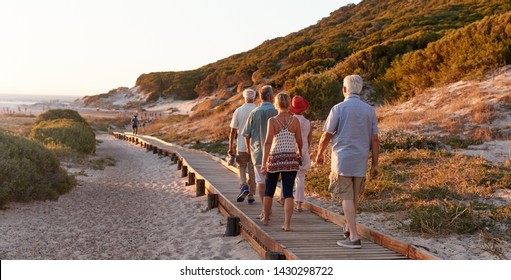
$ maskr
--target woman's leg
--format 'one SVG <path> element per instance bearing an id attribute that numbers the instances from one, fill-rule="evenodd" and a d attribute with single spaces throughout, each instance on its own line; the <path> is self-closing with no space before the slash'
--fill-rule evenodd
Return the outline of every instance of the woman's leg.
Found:
<path id="1" fill-rule="evenodd" d="M 299 170 L 297 173 L 295 181 L 296 197 L 295 201 L 296 201 L 297 210 L 299 210 L 301 209 L 301 205 L 304 200 L 304 186 L 305 176 L 306 170 Z"/>
<path id="2" fill-rule="evenodd" d="M 264 195 L 263 206 L 263 216 L 261 220 L 265 225 L 268 224 L 269 219 L 271 212 L 272 205 L 274 193 L 275 193 L 277 183 L 279 175 L 279 173 L 267 173 L 266 175 L 265 184 L 266 186 Z"/>
<path id="3" fill-rule="evenodd" d="M 284 209 L 285 215 L 284 220 L 284 224 L 281 229 L 288 231 L 291 229 L 290 224 L 294 206 L 293 187 L 297 172 L 295 171 L 289 171 L 287 172 L 281 172 L 282 176 L 282 187 L 285 199 L 284 204 Z"/>

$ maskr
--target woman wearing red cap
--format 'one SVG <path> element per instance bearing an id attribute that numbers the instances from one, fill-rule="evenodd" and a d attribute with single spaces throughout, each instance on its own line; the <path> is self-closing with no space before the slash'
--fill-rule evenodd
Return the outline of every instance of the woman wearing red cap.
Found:
<path id="1" fill-rule="evenodd" d="M 312 136 L 312 132 L 311 125 L 310 121 L 301 114 L 308 109 L 309 105 L 308 101 L 304 98 L 298 95 L 292 98 L 291 105 L 288 111 L 292 112 L 299 121 L 301 129 L 302 139 L 302 161 L 295 180 L 295 187 L 296 191 L 295 204 L 296 202 L 295 210 L 301 213 L 302 209 L 302 203 L 304 200 L 304 187 L 305 175 L 307 171 L 311 166 L 311 162 L 309 152 L 309 148 Z"/>

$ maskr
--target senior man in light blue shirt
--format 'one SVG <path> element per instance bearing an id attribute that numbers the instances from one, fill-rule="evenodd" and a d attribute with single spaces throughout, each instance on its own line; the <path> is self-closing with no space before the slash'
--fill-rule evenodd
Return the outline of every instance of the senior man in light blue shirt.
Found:
<path id="1" fill-rule="evenodd" d="M 360 95 L 363 85 L 363 79 L 358 75 L 351 75 L 344 78 L 343 85 L 344 101 L 332 107 L 323 128 L 323 133 L 320 140 L 316 159 L 316 163 L 324 164 L 324 152 L 329 142 L 332 141 L 331 172 L 329 190 L 333 196 L 342 199 L 342 206 L 347 223 L 347 227 L 345 227 L 342 239 L 337 242 L 339 246 L 351 248 L 361 248 L 361 242 L 356 230 L 356 211 L 360 194 L 363 190 L 368 162 L 369 152 L 372 151 L 371 176 L 378 176 L 380 172 L 378 167 L 379 145 L 378 132 L 376 114 L 374 108 L 361 100 Z"/>
<path id="2" fill-rule="evenodd" d="M 261 171 L 263 148 L 266 139 L 268 119 L 279 114 L 273 105 L 274 99 L 272 86 L 266 85 L 259 89 L 259 94 L 262 101 L 263 101 L 261 105 L 255 109 L 251 111 L 246 124 L 241 134 L 245 139 L 247 151 L 251 156 L 252 162 L 254 166 L 256 185 L 262 203 L 264 199 L 265 187 L 265 176 L 262 175 Z M 264 212 L 259 216 L 260 220 L 264 218 Z"/>

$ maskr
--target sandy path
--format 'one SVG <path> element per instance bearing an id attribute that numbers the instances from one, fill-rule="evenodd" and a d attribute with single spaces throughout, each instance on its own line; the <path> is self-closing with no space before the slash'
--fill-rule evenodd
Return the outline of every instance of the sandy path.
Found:
<path id="1" fill-rule="evenodd" d="M 78 176 L 79 185 L 69 193 L 60 197 L 58 201 L 36 202 L 24 204 L 18 203 L 10 204 L 8 210 L 0 211 L 0 259 L 261 259 L 245 240 L 240 237 L 224 237 L 225 229 L 225 219 L 216 209 L 205 211 L 207 204 L 206 197 L 195 198 L 194 186 L 184 187 L 185 178 L 180 177 L 175 165 L 171 165 L 170 158 L 159 158 L 153 154 L 107 135 L 99 135 L 97 139 L 104 141 L 97 147 L 97 155 L 101 157 L 112 156 L 117 162 L 115 166 L 106 168 L 102 171 L 86 170 L 87 176 Z"/>

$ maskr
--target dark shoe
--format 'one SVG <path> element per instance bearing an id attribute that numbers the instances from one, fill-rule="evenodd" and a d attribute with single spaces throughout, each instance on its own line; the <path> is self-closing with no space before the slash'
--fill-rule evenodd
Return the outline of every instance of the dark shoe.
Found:
<path id="1" fill-rule="evenodd" d="M 342 247 L 358 249 L 361 248 L 361 240 L 359 239 L 352 241 L 348 238 L 349 239 L 341 240 L 337 241 L 337 245 L 341 246 Z"/>
<path id="2" fill-rule="evenodd" d="M 253 205 L 255 203 L 255 199 L 253 198 L 248 198 L 247 202 L 248 202 L 249 205 Z"/>
<path id="3" fill-rule="evenodd" d="M 341 240 L 344 240 L 349 239 L 350 235 L 350 233 L 347 227 L 348 226 L 343 226 L 342 231 Z"/>
<path id="4" fill-rule="evenodd" d="M 243 202 L 245 198 L 249 193 L 249 190 L 248 185 L 243 185 L 243 188 L 242 186 L 241 191 L 237 198 L 237 202 Z"/>

